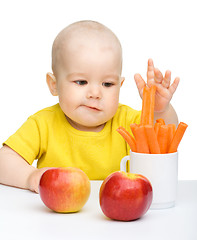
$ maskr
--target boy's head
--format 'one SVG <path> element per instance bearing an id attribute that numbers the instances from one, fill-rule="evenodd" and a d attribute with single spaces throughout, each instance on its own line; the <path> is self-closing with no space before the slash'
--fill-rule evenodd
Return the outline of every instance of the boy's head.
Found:
<path id="1" fill-rule="evenodd" d="M 51 92 L 54 95 L 58 95 L 60 106 L 72 126 L 80 130 L 93 131 L 99 131 L 104 127 L 105 123 L 113 117 L 118 107 L 120 87 L 124 79 L 121 77 L 122 63 L 122 49 L 119 41 L 113 32 L 103 25 L 99 23 L 91 21 L 82 21 L 71 24 L 60 32 L 53 43 L 52 54 L 52 66 L 53 74 L 47 74 L 47 82 Z"/>

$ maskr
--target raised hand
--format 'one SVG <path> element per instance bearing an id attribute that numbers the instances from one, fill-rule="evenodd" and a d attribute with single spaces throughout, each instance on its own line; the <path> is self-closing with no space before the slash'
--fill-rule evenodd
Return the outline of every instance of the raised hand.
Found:
<path id="1" fill-rule="evenodd" d="M 159 69 L 155 68 L 152 59 L 148 59 L 147 76 L 147 84 L 144 80 L 140 74 L 135 74 L 134 78 L 141 98 L 143 97 L 143 90 L 144 86 L 152 87 L 150 86 L 155 85 L 156 85 L 157 89 L 156 88 L 155 103 L 155 112 L 164 112 L 169 105 L 171 99 L 178 86 L 180 80 L 178 76 L 175 78 L 172 84 L 171 83 L 171 72 L 168 70 L 166 71 L 164 77 L 162 74 Z"/>

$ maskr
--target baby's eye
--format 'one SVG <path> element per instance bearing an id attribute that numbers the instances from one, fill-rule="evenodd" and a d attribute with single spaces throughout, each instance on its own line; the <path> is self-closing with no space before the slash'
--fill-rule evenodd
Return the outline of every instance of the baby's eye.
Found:
<path id="1" fill-rule="evenodd" d="M 114 85 L 112 82 L 105 82 L 101 84 L 106 87 L 110 87 Z"/>
<path id="2" fill-rule="evenodd" d="M 73 82 L 77 83 L 75 84 L 82 85 L 86 85 L 87 83 L 87 81 L 85 80 L 78 80 Z"/>

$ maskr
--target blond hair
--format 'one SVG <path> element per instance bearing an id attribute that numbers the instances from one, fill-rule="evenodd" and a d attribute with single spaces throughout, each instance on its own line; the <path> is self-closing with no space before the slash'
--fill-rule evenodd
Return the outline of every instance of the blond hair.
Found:
<path id="1" fill-rule="evenodd" d="M 75 33 L 81 34 L 87 36 L 88 34 L 97 33 L 98 36 L 108 35 L 113 39 L 112 44 L 116 44 L 120 49 L 121 57 L 122 59 L 122 48 L 119 40 L 115 34 L 108 28 L 104 25 L 98 22 L 89 20 L 82 20 L 84 21 L 79 21 L 71 24 L 65 28 L 58 34 L 53 43 L 52 50 L 52 70 L 55 76 L 57 77 L 58 69 L 61 59 L 61 52 L 64 47 L 65 42 Z"/>

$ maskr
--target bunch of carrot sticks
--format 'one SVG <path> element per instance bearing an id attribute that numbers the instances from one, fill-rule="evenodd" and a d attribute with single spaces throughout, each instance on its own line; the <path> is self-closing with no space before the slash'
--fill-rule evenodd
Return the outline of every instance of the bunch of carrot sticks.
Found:
<path id="1" fill-rule="evenodd" d="M 117 130 L 129 145 L 132 151 L 141 153 L 160 154 L 177 152 L 178 147 L 188 125 L 182 122 L 181 121 L 176 129 L 175 124 L 170 124 L 166 125 L 163 119 L 158 119 L 154 125 L 154 112 L 155 100 L 156 86 L 149 87 L 145 86 L 143 90 L 142 110 L 141 115 L 141 120 L 140 124 L 131 124 L 130 126 L 133 136 L 123 127 L 119 127 Z"/>

